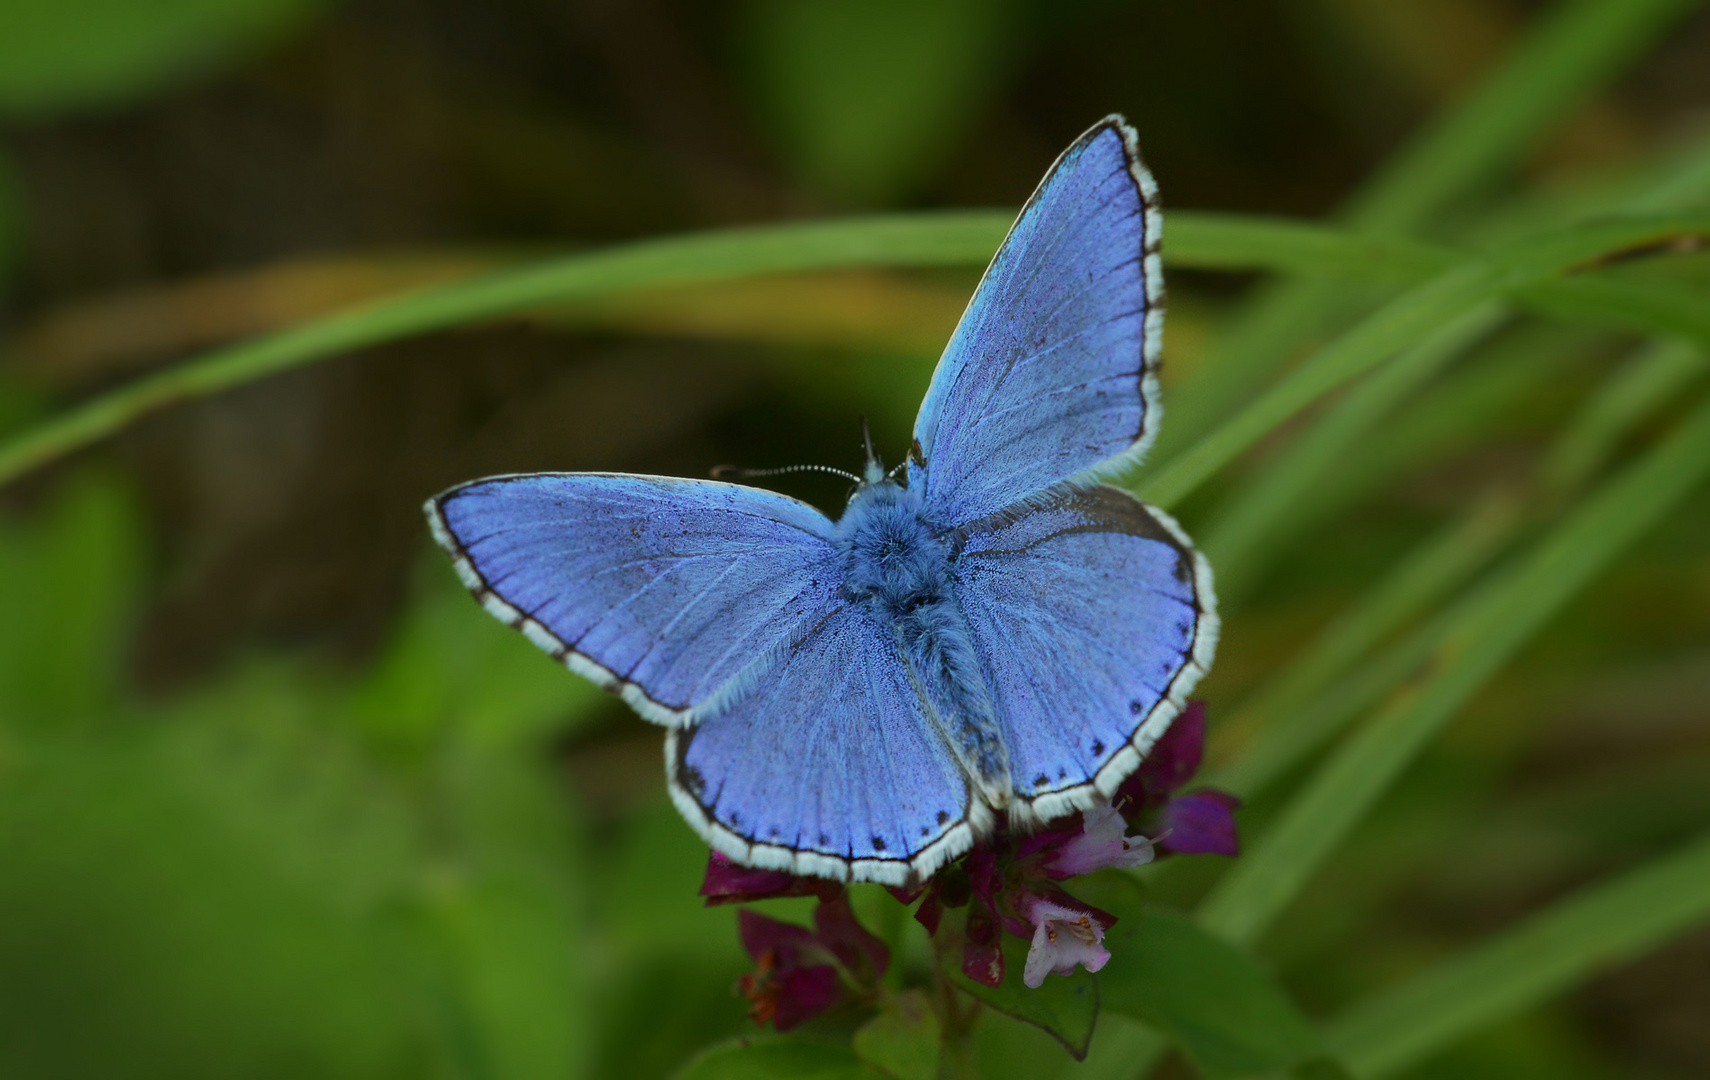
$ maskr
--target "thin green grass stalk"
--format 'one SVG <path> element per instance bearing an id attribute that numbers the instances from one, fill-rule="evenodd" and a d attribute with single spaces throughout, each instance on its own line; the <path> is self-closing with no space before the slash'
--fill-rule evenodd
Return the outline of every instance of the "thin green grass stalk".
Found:
<path id="1" fill-rule="evenodd" d="M 1321 419 L 1311 425 L 1277 460 L 1244 480 L 1240 490 L 1226 501 L 1204 532 L 1202 548 L 1216 569 L 1219 600 L 1224 607 L 1236 607 L 1264 565 L 1258 548 L 1279 531 L 1278 522 L 1306 499 L 1310 489 L 1339 464 L 1360 440 L 1450 363 L 1492 333 L 1508 316 L 1500 305 L 1487 304 L 1443 326 L 1353 386 Z"/>
<path id="2" fill-rule="evenodd" d="M 1695 0 L 1571 0 L 1536 22 L 1524 40 L 1471 95 L 1424 128 L 1352 197 L 1339 217 L 1363 232 L 1413 233 L 1446 205 L 1522 161 L 1565 115 L 1620 73 L 1696 5 Z M 1309 342 L 1369 307 L 1365 301 L 1319 282 L 1283 282 L 1265 287 L 1231 323 L 1210 356 L 1184 388 L 1175 410 L 1175 429 L 1165 428 L 1156 453 L 1160 462 L 1170 460 L 1191 435 L 1206 428 L 1255 393 L 1272 372 Z"/>
<path id="3" fill-rule="evenodd" d="M 1414 758 L 1469 699 L 1526 644 L 1539 629 L 1632 542 L 1648 530 L 1692 490 L 1710 468 L 1710 403 L 1703 403 L 1663 443 L 1598 490 L 1532 550 L 1521 563 L 1475 594 L 1442 641 L 1426 674 L 1384 708 L 1318 771 L 1268 834 L 1219 882 L 1199 911 L 1206 927 L 1236 942 L 1251 942 L 1267 927 Z"/>
<path id="4" fill-rule="evenodd" d="M 1686 343 L 1648 345 L 1634 361 L 1611 374 L 1565 427 L 1545 457 L 1531 491 L 1524 495 L 1498 488 L 1417 548 L 1350 610 L 1332 624 L 1227 720 L 1228 730 L 1261 732 L 1252 745 L 1213 776 L 1212 783 L 1248 797 L 1258 794 L 1340 732 L 1344 724 L 1395 686 L 1430 652 L 1444 623 L 1441 619 L 1386 652 L 1332 693 L 1325 691 L 1391 633 L 1437 603 L 1478 573 L 1534 519 L 1573 496 L 1615 453 L 1622 439 L 1663 405 L 1684 380 L 1710 366 L 1702 351 Z"/>
<path id="5" fill-rule="evenodd" d="M 361 305 L 275 334 L 206 353 L 95 399 L 0 443 L 0 486 L 48 462 L 104 438 L 150 412 L 373 345 L 560 303 L 595 300 L 641 291 L 777 274 L 863 267 L 983 266 L 1004 236 L 1012 217 L 1004 211 L 970 211 L 881 217 L 737 229 L 646 241 L 520 266 Z M 1430 261 L 1449 257 L 1415 245 L 1375 240 L 1304 223 L 1178 212 L 1167 218 L 1165 258 L 1173 264 L 1240 270 L 1260 268 L 1293 273 L 1329 273 L 1346 279 L 1372 273 L 1402 278 L 1431 271 Z"/>
<path id="6" fill-rule="evenodd" d="M 1535 288 L 1556 277 L 1630 250 L 1657 250 L 1710 235 L 1710 215 L 1678 214 L 1587 225 L 1539 236 L 1460 265 L 1393 300 L 1296 368 L 1238 414 L 1138 483 L 1142 496 L 1166 509 L 1180 502 L 1225 465 L 1299 412 L 1445 324 L 1457 320 L 1480 305 Z"/>
<path id="7" fill-rule="evenodd" d="M 1710 351 L 1691 341 L 1665 340 L 1648 345 L 1588 397 L 1579 414 L 1540 465 L 1538 481 L 1543 497 L 1560 500 L 1583 485 L 1613 454 L 1618 444 L 1637 424 L 1663 406 L 1710 369 Z"/>
<path id="8" fill-rule="evenodd" d="M 1345 219 L 1361 228 L 1383 232 L 1411 232 L 1453 200 L 1490 181 L 1525 158 L 1557 122 L 1630 65 L 1670 29 L 1699 6 L 1698 0 L 1566 0 L 1537 21 L 1526 37 L 1466 101 L 1425 128 L 1385 164 L 1350 203 Z"/>
<path id="9" fill-rule="evenodd" d="M 1446 525 L 1402 559 L 1391 572 L 1313 639 L 1297 658 L 1290 659 L 1274 681 L 1259 690 L 1224 722 L 1230 731 L 1259 731 L 1253 743 L 1207 778 L 1212 785 L 1252 799 L 1334 736 L 1357 709 L 1320 699 L 1327 689 L 1383 640 L 1469 580 L 1514 538 L 1522 519 L 1521 502 L 1512 492 L 1497 489 L 1478 502 L 1465 516 Z M 1429 653 L 1428 643 L 1396 651 L 1405 658 Z M 1355 702 L 1382 696 L 1384 689 L 1349 695 Z M 1391 661 L 1376 668 L 1410 670 L 1412 663 Z"/>
<path id="10" fill-rule="evenodd" d="M 1606 882 L 1591 886 L 1466 951 L 1349 1010 L 1327 1026 L 1327 1048 L 1358 1078 L 1390 1076 L 1479 1030 L 1566 991 L 1596 971 L 1635 957 L 1710 918 L 1710 838 L 1709 834 L 1684 849 Z"/>

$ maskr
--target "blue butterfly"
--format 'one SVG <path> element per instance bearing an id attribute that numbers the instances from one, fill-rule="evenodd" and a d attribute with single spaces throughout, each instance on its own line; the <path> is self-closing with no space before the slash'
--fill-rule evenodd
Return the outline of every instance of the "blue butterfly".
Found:
<path id="1" fill-rule="evenodd" d="M 873 452 L 840 520 L 773 491 L 711 481 L 593 472 L 490 477 L 448 490 L 425 505 L 434 534 L 484 607 L 576 672 L 617 693 L 646 719 L 665 726 L 668 789 L 685 818 L 715 848 L 741 864 L 841 880 L 913 885 L 968 850 L 1005 815 L 1012 827 L 1029 828 L 1108 799 L 1169 725 L 1212 660 L 1218 628 L 1210 569 L 1171 517 L 1100 480 L 1138 461 L 1158 429 L 1162 281 L 1156 189 L 1125 120 L 1113 115 L 1083 134 L 1052 166 L 994 257 L 935 372 L 917 419 L 903 484 L 889 477 Z"/>

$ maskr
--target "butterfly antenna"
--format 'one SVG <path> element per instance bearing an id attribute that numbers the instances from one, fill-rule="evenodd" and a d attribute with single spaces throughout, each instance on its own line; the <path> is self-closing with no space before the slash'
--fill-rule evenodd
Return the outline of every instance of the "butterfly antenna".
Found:
<path id="1" fill-rule="evenodd" d="M 886 475 L 883 465 L 874 447 L 867 419 L 863 414 L 861 418 L 862 434 L 866 457 L 866 463 L 864 471 L 864 483 L 877 483 L 884 479 Z"/>
<path id="2" fill-rule="evenodd" d="M 735 479 L 764 477 L 797 472 L 812 471 L 829 473 L 859 483 L 861 478 L 849 472 L 829 466 L 817 465 L 794 465 L 768 469 L 755 469 L 732 466 L 717 466 L 710 471 L 713 479 Z"/>

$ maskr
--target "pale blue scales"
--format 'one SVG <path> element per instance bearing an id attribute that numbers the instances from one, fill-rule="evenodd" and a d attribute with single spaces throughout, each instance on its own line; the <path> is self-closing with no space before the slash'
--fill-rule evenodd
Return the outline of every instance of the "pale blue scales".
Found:
<path id="1" fill-rule="evenodd" d="M 935 374 L 917 420 L 905 485 L 887 477 L 874 458 L 839 521 L 773 492 L 724 483 L 612 474 L 538 474 L 473 481 L 427 503 L 433 530 L 482 604 L 574 670 L 619 693 L 646 718 L 665 725 L 668 786 L 683 815 L 716 849 L 745 864 L 840 879 L 915 882 L 972 847 L 1001 817 L 1025 828 L 1108 798 L 1167 727 L 1213 659 L 1217 628 L 1210 570 L 1173 519 L 1098 480 L 1137 459 L 1153 437 L 1160 414 L 1156 377 L 1162 313 L 1155 192 L 1126 123 L 1112 116 L 1090 129 L 1053 166 L 992 261 Z"/>

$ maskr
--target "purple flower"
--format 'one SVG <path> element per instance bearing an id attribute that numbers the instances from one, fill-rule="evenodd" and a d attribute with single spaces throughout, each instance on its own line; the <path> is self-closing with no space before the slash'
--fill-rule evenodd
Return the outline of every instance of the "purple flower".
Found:
<path id="1" fill-rule="evenodd" d="M 1078 963 L 1090 972 L 1098 972 L 1108 961 L 1111 955 L 1102 944 L 1105 931 L 1116 921 L 1113 916 L 1078 903 L 1064 904 L 1041 898 L 1032 900 L 1028 913 L 1033 929 L 1031 944 L 1024 966 L 1023 981 L 1030 988 L 1040 988 L 1047 974 L 1069 975 Z"/>
<path id="2" fill-rule="evenodd" d="M 1047 876 L 1057 880 L 1083 875 L 1106 867 L 1134 868 L 1149 862 L 1154 858 L 1153 842 L 1143 835 L 1126 836 L 1128 821 L 1111 805 L 1105 804 L 1083 812 L 1081 826 L 1066 839 L 1057 843 L 1042 866 Z"/>
<path id="3" fill-rule="evenodd" d="M 888 967 L 888 948 L 858 924 L 840 888 L 834 899 L 822 900 L 814 912 L 814 931 L 745 910 L 739 913 L 739 932 L 745 950 L 756 963 L 756 971 L 739 979 L 739 990 L 751 1003 L 750 1016 L 757 1023 L 771 1022 L 777 1031 L 786 1031 L 835 1005 L 849 989 L 871 993 Z"/>
<path id="4" fill-rule="evenodd" d="M 1118 790 L 1115 803 L 1129 820 L 1146 822 L 1159 855 L 1211 853 L 1234 857 L 1240 852 L 1233 813 L 1242 804 L 1235 796 L 1209 788 L 1178 797 L 1174 793 L 1196 774 L 1203 756 L 1205 717 L 1204 703 L 1192 701 L 1151 750 L 1138 769 Z"/>

